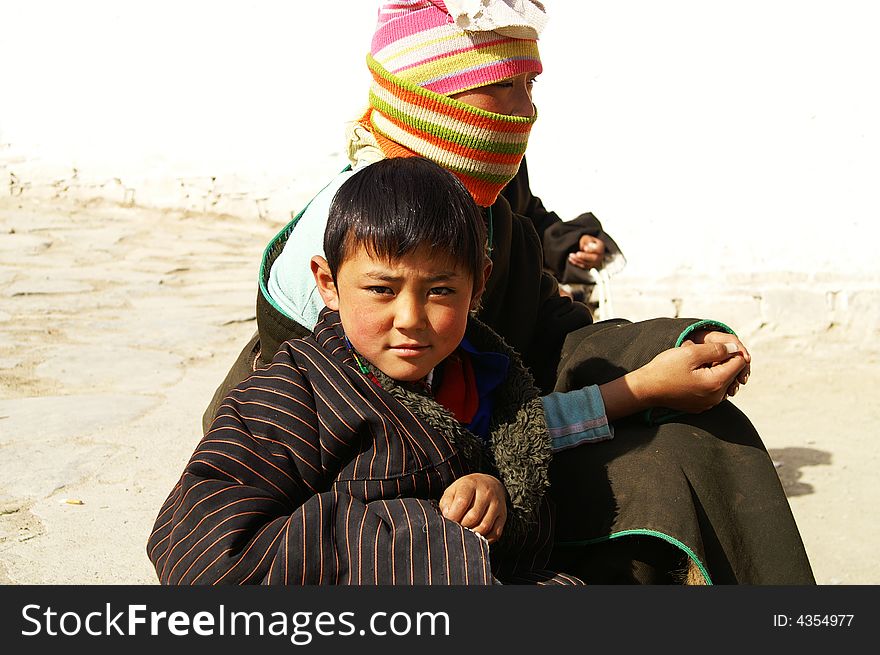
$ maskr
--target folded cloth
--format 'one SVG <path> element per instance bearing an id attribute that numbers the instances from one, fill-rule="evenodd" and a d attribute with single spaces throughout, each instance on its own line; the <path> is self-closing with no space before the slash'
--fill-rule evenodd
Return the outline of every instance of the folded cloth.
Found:
<path id="1" fill-rule="evenodd" d="M 674 555 L 668 561 L 693 562 L 707 582 L 772 585 L 816 584 L 807 555 L 779 477 L 759 435 L 746 416 L 727 400 L 702 414 L 680 414 L 662 425 L 650 424 L 642 415 L 614 422 L 615 439 L 555 453 L 551 469 L 551 495 L 557 507 L 557 543 L 553 567 L 576 562 L 581 565 L 565 568 L 589 583 L 606 580 L 602 569 L 614 562 L 631 571 L 633 561 L 649 562 L 658 548 Z M 673 346 L 684 329 L 695 322 L 691 319 L 656 319 L 633 324 L 622 320 L 600 322 L 572 333 L 564 345 L 557 392 L 606 382 L 645 364 L 658 352 Z"/>

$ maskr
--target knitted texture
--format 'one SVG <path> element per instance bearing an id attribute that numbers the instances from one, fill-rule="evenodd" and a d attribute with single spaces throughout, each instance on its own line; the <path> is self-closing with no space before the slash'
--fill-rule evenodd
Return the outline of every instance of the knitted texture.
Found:
<path id="1" fill-rule="evenodd" d="M 542 68 L 535 40 L 505 36 L 494 31 L 466 31 L 455 24 L 442 0 L 401 0 L 397 2 L 383 2 L 379 10 L 378 22 L 371 46 L 371 55 L 383 68 L 401 79 L 443 95 L 450 95 L 503 80 L 524 73 L 540 73 Z"/>
<path id="2" fill-rule="evenodd" d="M 504 186 L 515 176 L 525 152 L 531 127 L 538 115 L 528 117 L 510 116 L 488 112 L 421 87 L 387 71 L 372 56 L 368 56 L 367 62 L 373 77 L 369 98 L 370 109 L 364 119 L 386 157 L 419 155 L 431 160 L 454 173 L 462 182 L 480 206 L 488 206 L 494 203 Z"/>

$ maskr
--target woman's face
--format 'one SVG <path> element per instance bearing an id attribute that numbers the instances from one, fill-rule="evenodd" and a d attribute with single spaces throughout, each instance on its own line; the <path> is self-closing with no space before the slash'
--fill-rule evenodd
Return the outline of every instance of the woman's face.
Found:
<path id="1" fill-rule="evenodd" d="M 536 111 L 532 99 L 532 90 L 537 73 L 523 73 L 514 77 L 495 83 L 461 92 L 449 97 L 483 110 L 503 115 L 523 117 L 532 117 Z"/>

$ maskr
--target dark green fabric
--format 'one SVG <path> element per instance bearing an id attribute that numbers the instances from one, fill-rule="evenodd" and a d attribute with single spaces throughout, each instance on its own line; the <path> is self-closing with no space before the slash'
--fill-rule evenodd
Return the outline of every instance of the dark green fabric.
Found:
<path id="1" fill-rule="evenodd" d="M 211 426 L 218 408 L 230 390 L 243 380 L 260 365 L 259 355 L 260 351 L 259 335 L 255 333 L 236 359 L 222 382 L 215 391 L 212 398 L 203 414 L 202 421 L 203 433 L 207 433 Z"/>
<path id="2" fill-rule="evenodd" d="M 592 547 L 602 551 L 601 562 L 619 548 L 622 554 L 632 545 L 627 539 L 608 539 L 614 535 L 656 533 L 655 537 L 642 537 L 642 543 L 665 536 L 680 551 L 679 560 L 690 550 L 716 584 L 732 583 L 770 585 L 814 584 L 814 577 L 802 541 L 776 471 L 760 437 L 746 416 L 727 400 L 700 415 L 684 415 L 661 425 L 648 425 L 641 415 L 614 423 L 615 439 L 557 453 L 551 468 L 551 496 L 557 506 L 557 543 L 599 541 L 599 546 L 585 546 L 576 556 L 590 559 Z M 609 381 L 648 362 L 658 352 L 674 345 L 682 330 L 695 321 L 691 319 L 656 319 L 635 324 L 620 320 L 601 322 L 571 334 L 564 346 L 557 390 L 563 391 Z M 557 564 L 575 556 L 565 545 L 559 547 Z M 590 582 L 590 572 L 571 568 Z"/>
<path id="3" fill-rule="evenodd" d="M 559 295 L 558 285 L 552 276 L 543 272 L 541 243 L 530 219 L 513 213 L 506 199 L 501 196 L 492 207 L 493 215 L 494 239 L 492 256 L 493 268 L 483 296 L 479 313 L 479 318 L 504 338 L 508 345 L 521 354 L 523 361 L 531 371 L 539 389 L 548 393 L 555 384 L 557 367 L 563 342 L 569 333 L 592 322 L 592 318 L 586 306 Z"/>

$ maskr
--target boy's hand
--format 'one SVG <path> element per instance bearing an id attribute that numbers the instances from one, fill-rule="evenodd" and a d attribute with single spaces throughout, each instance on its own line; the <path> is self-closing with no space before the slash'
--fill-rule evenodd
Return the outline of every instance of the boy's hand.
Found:
<path id="1" fill-rule="evenodd" d="M 646 365 L 636 371 L 639 397 L 653 399 L 651 404 L 691 413 L 699 413 L 714 407 L 728 395 L 733 395 L 738 388 L 738 379 L 748 365 L 738 340 L 730 334 L 725 340 L 715 342 L 714 337 L 703 343 L 684 342 L 681 347 L 663 351 Z"/>
<path id="2" fill-rule="evenodd" d="M 443 516 L 473 530 L 486 538 L 490 543 L 494 543 L 501 536 L 507 516 L 506 490 L 500 481 L 491 475 L 474 473 L 462 477 L 453 482 L 445 491 L 439 502 L 439 506 Z"/>

